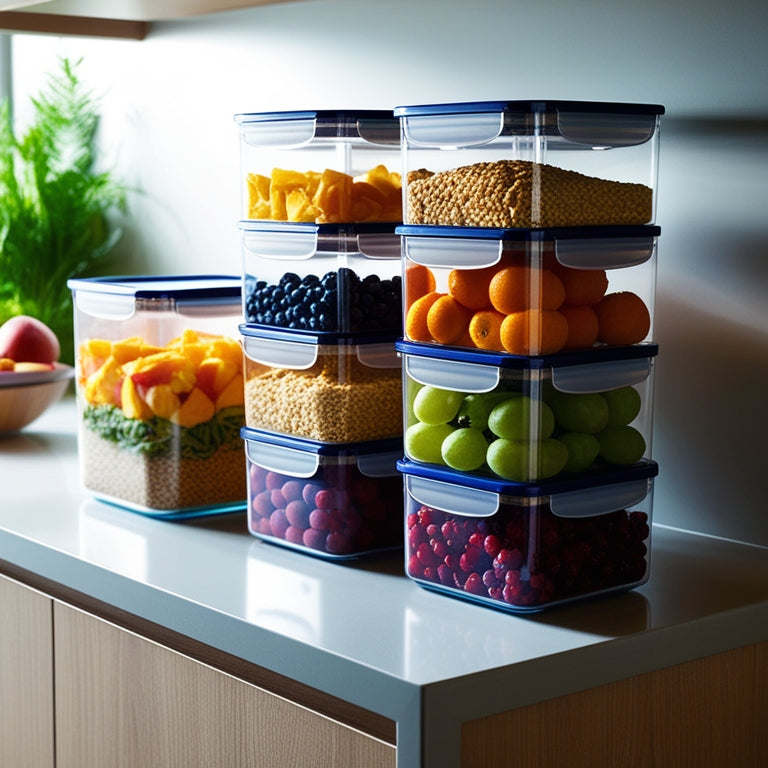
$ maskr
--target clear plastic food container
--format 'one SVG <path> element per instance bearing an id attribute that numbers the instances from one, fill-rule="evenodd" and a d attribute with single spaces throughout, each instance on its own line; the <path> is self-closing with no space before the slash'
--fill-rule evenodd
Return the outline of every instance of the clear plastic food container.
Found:
<path id="1" fill-rule="evenodd" d="M 605 345 L 628 345 L 652 339 L 659 227 L 582 227 L 534 230 L 404 225 L 395 228 L 402 238 L 404 336 L 409 340 L 527 355 L 553 354 Z"/>
<path id="2" fill-rule="evenodd" d="M 243 219 L 323 223 L 402 222 L 402 202 L 399 122 L 389 110 L 307 110 L 287 112 L 243 113 L 235 115 L 240 135 Z"/>
<path id="3" fill-rule="evenodd" d="M 246 323 L 317 333 L 346 333 L 389 332 L 395 337 L 402 335 L 401 244 L 393 224 L 326 225 L 244 221 L 240 223 L 244 279 L 244 314 Z"/>
<path id="4" fill-rule="evenodd" d="M 405 224 L 516 228 L 545 228 L 570 226 L 642 225 L 655 223 L 656 210 L 659 128 L 663 106 L 647 104 L 541 100 L 537 101 L 487 101 L 397 107 L 394 112 L 401 122 Z"/>
<path id="5" fill-rule="evenodd" d="M 404 479 L 405 507 L 405 568 L 407 575 L 423 588 L 513 613 L 529 613 L 579 600 L 632 589 L 648 580 L 654 478 L 659 471 L 655 462 L 644 462 L 631 468 L 597 475 L 588 481 L 548 482 L 535 487 L 468 477 L 448 470 L 429 467 L 404 460 L 397 463 Z"/>
<path id="6" fill-rule="evenodd" d="M 402 509 L 402 479 L 395 464 L 402 456 L 401 440 L 331 445 L 267 433 L 245 427 L 242 431 L 248 466 L 248 526 L 251 533 L 260 539 L 328 559 L 350 559 L 401 547 L 403 542 Z"/>
<path id="7" fill-rule="evenodd" d="M 406 457 L 417 462 L 448 467 L 468 475 L 499 478 L 520 483 L 541 482 L 550 478 L 589 477 L 610 468 L 630 466 L 651 457 L 653 364 L 658 350 L 655 344 L 564 354 L 547 358 L 521 358 L 480 351 L 456 350 L 398 340 L 396 347 L 402 357 L 404 400 L 404 449 Z"/>
<path id="8" fill-rule="evenodd" d="M 402 437 L 402 377 L 400 359 L 395 349 L 394 340 L 385 338 L 381 341 L 345 336 L 332 337 L 272 330 L 243 323 L 240 327 L 244 351 L 246 425 L 256 429 L 328 443 L 352 443 Z"/>
<path id="9" fill-rule="evenodd" d="M 244 389 L 242 353 L 238 332 L 242 304 L 240 276 L 155 277 L 151 276 L 70 279 L 75 314 L 76 368 L 80 464 L 83 483 L 96 497 L 149 515 L 179 517 L 227 512 L 246 507 L 247 488 L 240 430 L 244 423 Z"/>

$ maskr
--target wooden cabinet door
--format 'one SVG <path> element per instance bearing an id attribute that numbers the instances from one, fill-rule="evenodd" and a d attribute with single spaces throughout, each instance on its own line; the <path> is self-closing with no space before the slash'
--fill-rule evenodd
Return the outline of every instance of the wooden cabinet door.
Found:
<path id="1" fill-rule="evenodd" d="M 55 601 L 56 767 L 61 768 L 136 768 L 140 766 L 161 766 L 165 768 L 326 768 L 395 768 L 395 748 L 338 722 L 78 610 Z"/>
<path id="2" fill-rule="evenodd" d="M 54 723 L 52 649 L 52 599 L 3 576 L 0 576 L 0 693 L 0 766 L 22 766 L 26 768 L 54 768 Z"/>

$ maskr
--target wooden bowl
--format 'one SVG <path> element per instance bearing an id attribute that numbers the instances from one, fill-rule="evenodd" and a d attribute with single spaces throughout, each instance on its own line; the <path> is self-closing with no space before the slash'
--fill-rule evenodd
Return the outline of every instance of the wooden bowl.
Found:
<path id="1" fill-rule="evenodd" d="M 48 407 L 60 399 L 66 391 L 74 375 L 74 367 L 57 362 L 51 371 L 11 372 L 0 372 L 0 434 L 19 431 L 41 416 Z"/>

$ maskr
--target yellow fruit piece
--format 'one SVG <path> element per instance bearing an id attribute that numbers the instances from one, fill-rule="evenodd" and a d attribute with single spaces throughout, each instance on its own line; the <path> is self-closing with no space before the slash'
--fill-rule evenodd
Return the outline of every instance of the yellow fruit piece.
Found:
<path id="1" fill-rule="evenodd" d="M 291 191 L 304 188 L 307 182 L 305 174 L 297 171 L 275 168 L 272 172 L 270 188 L 270 199 L 272 218 L 276 220 L 287 221 L 288 217 L 286 205 L 286 200 L 287 196 Z"/>
<path id="2" fill-rule="evenodd" d="M 242 365 L 242 360 L 243 356 L 241 344 L 238 340 L 228 337 L 223 336 L 216 338 L 208 343 L 207 348 L 207 356 L 212 357 L 220 358 L 233 364 L 240 368 Z"/>
<path id="3" fill-rule="evenodd" d="M 0 371 L 13 371 L 15 367 L 15 362 L 12 358 L 0 358 Z"/>
<path id="4" fill-rule="evenodd" d="M 197 381 L 197 386 L 214 399 L 222 392 L 232 379 L 236 375 L 240 372 L 240 366 L 216 357 L 209 357 L 204 360 L 196 371 Z"/>
<path id="5" fill-rule="evenodd" d="M 130 376 L 126 376 L 123 380 L 121 390 L 121 401 L 123 414 L 128 418 L 144 420 L 151 418 L 152 412 L 149 406 L 140 396 L 137 388 L 133 380 Z"/>
<path id="6" fill-rule="evenodd" d="M 287 221 L 292 222 L 314 222 L 321 212 L 318 208 L 313 205 L 305 189 L 295 189 L 288 193 L 285 200 L 286 216 Z"/>
<path id="7" fill-rule="evenodd" d="M 164 348 L 146 344 L 141 337 L 132 337 L 124 340 L 114 342 L 112 345 L 112 354 L 116 361 L 121 365 L 140 357 L 143 357 L 161 352 Z"/>
<path id="8" fill-rule="evenodd" d="M 321 175 L 320 182 L 313 203 L 322 210 L 322 214 L 318 221 L 322 223 L 341 223 L 351 221 L 351 209 L 353 178 L 346 174 L 330 169 L 325 169 Z"/>
<path id="9" fill-rule="evenodd" d="M 183 427 L 190 428 L 202 423 L 210 420 L 215 414 L 215 407 L 213 402 L 204 392 L 195 386 L 171 419 L 172 421 Z"/>
<path id="10" fill-rule="evenodd" d="M 109 356 L 101 367 L 88 377 L 85 381 L 83 392 L 85 400 L 93 405 L 116 404 L 116 394 L 120 386 L 123 375 L 122 367 L 117 362 L 114 357 Z"/>
<path id="11" fill-rule="evenodd" d="M 248 194 L 248 204 L 249 216 L 252 218 L 270 218 L 270 178 L 259 174 L 252 173 L 247 175 L 246 179 Z M 257 212 L 263 215 L 255 215 Z"/>
<path id="12" fill-rule="evenodd" d="M 218 397 L 215 404 L 216 411 L 229 407 L 244 405 L 244 379 L 242 374 L 238 373 L 221 392 Z"/>
<path id="13" fill-rule="evenodd" d="M 146 392 L 145 399 L 147 404 L 154 414 L 159 417 L 170 420 L 179 408 L 181 404 L 180 398 L 172 389 L 170 385 L 166 384 L 160 384 L 149 388 Z"/>

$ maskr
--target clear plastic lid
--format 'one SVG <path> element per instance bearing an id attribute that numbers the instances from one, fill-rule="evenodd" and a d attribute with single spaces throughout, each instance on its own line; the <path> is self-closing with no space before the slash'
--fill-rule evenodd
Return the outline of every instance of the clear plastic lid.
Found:
<path id="1" fill-rule="evenodd" d="M 265 469 L 287 475 L 305 478 L 314 476 L 322 463 L 355 463 L 362 474 L 372 477 L 392 476 L 397 474 L 396 461 L 402 457 L 402 440 L 393 439 L 345 444 L 330 444 L 293 436 L 263 431 L 248 427 L 241 427 L 241 436 L 245 442 L 246 455 L 249 461 Z"/>
<path id="2" fill-rule="evenodd" d="M 539 503 L 548 503 L 553 513 L 562 517 L 591 517 L 637 505 L 648 495 L 653 478 L 658 475 L 658 464 L 646 459 L 628 468 L 596 471 L 575 477 L 534 483 L 522 483 L 468 474 L 404 459 L 399 459 L 396 467 L 404 476 L 406 488 L 410 496 L 420 503 L 459 515 L 477 517 L 490 517 L 499 511 L 501 504 L 520 499 L 529 506 Z"/>
<path id="3" fill-rule="evenodd" d="M 300 111 L 237 113 L 234 119 L 239 124 L 243 140 L 251 146 L 288 148 L 304 146 L 314 141 L 331 141 L 358 140 L 373 144 L 398 145 L 400 140 L 399 124 L 391 111 L 379 110 L 307 110 Z"/>
<path id="4" fill-rule="evenodd" d="M 560 141 L 570 149 L 582 146 L 592 148 L 613 148 L 642 144 L 653 138 L 664 109 L 662 105 L 626 103 L 573 101 L 524 100 L 520 101 L 494 101 L 450 103 L 396 107 L 393 114 L 402 121 L 404 139 L 409 146 L 457 147 L 482 145 L 502 136 L 529 135 L 547 136 L 554 146 Z"/>
<path id="5" fill-rule="evenodd" d="M 72 278 L 66 283 L 73 293 L 76 308 L 87 314 L 104 318 L 124 319 L 131 316 L 136 309 L 166 311 L 170 309 L 180 314 L 195 316 L 218 314 L 231 308 L 239 309 L 242 293 L 242 280 L 241 276 L 217 275 L 195 275 L 191 276 L 129 276 L 82 278 Z"/>

